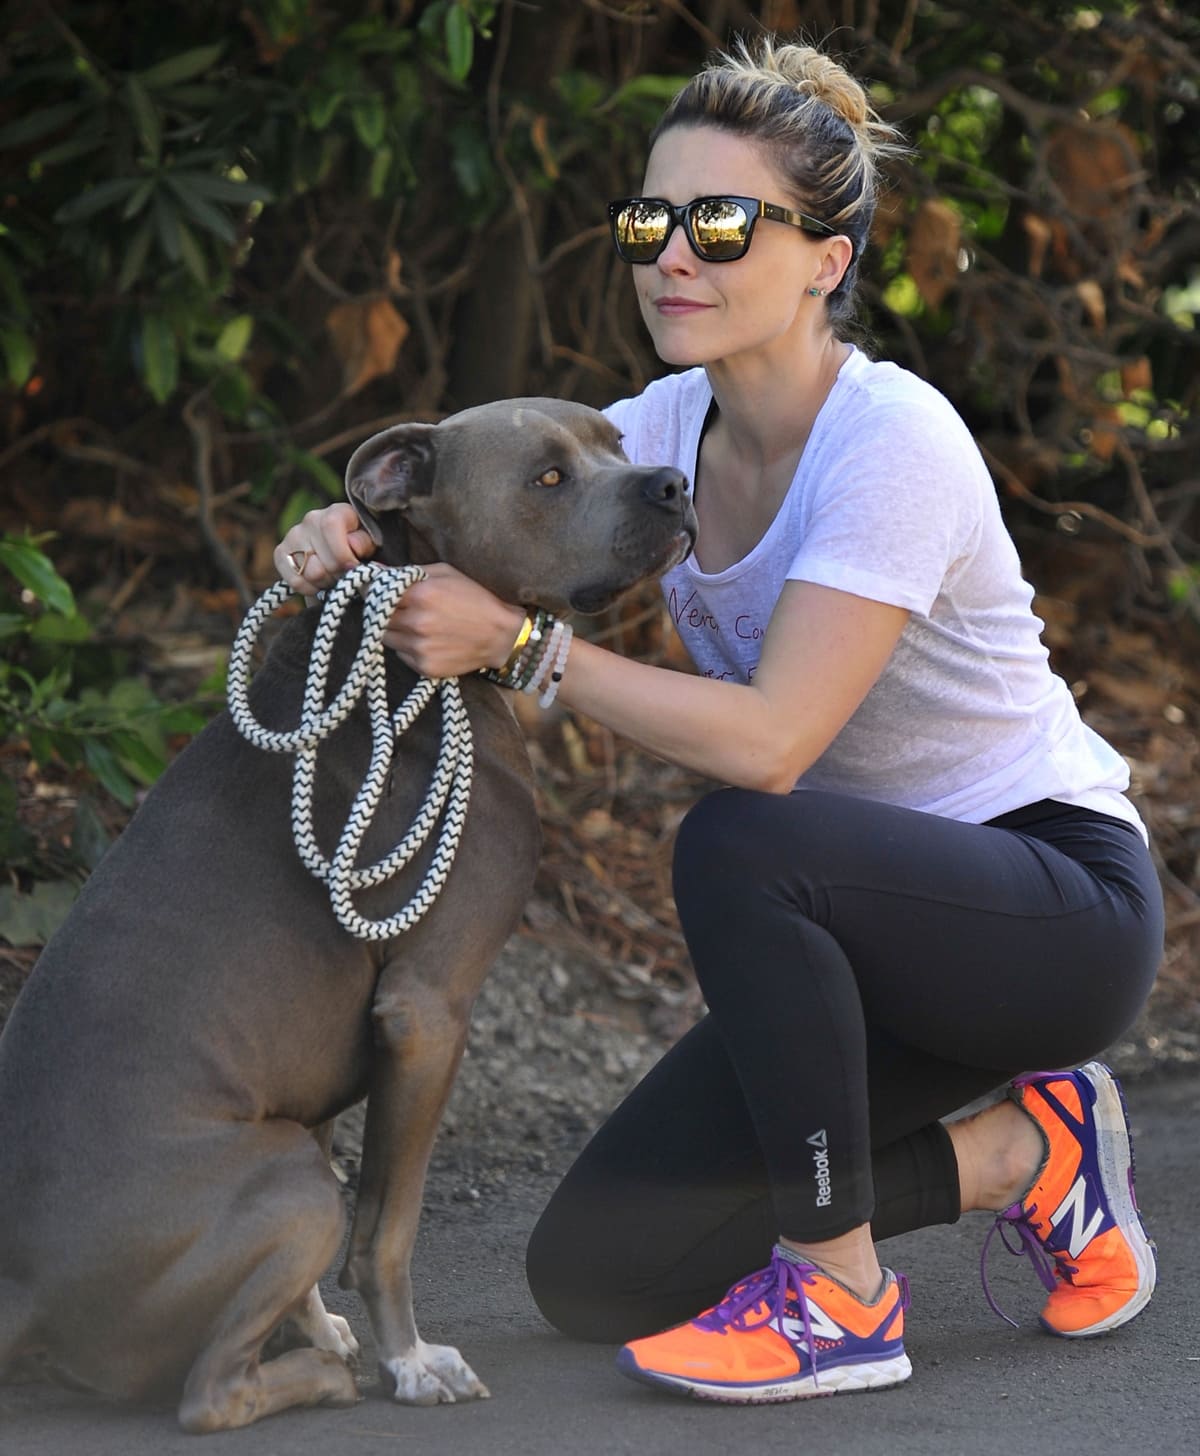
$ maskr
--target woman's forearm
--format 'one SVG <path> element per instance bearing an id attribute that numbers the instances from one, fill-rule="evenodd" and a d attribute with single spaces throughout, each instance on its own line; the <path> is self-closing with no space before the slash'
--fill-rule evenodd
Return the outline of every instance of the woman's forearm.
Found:
<path id="1" fill-rule="evenodd" d="M 575 638 L 558 692 L 561 700 L 657 756 L 731 785 L 785 793 L 831 743 L 881 672 L 907 621 L 906 611 L 814 584 L 789 581 L 780 595 L 751 684 L 720 681 L 641 663 Z M 384 638 L 414 670 L 432 677 L 456 676 L 486 667 L 501 668 L 511 655 L 525 613 L 441 562 L 426 567 L 427 576 L 406 593 Z"/>
<path id="2" fill-rule="evenodd" d="M 655 755 L 723 783 L 768 791 L 787 792 L 805 765 L 792 771 L 798 760 L 793 743 L 783 744 L 768 703 L 753 686 L 717 681 L 639 662 L 577 638 L 571 650 L 558 699 Z"/>
<path id="3" fill-rule="evenodd" d="M 728 784 L 773 792 L 789 792 L 797 780 L 828 748 L 882 672 L 908 620 L 905 610 L 806 582 L 788 582 L 782 590 L 751 685 L 717 680 L 651 666 L 627 659 L 585 641 L 572 649 L 560 690 L 562 700 L 654 754 Z"/>

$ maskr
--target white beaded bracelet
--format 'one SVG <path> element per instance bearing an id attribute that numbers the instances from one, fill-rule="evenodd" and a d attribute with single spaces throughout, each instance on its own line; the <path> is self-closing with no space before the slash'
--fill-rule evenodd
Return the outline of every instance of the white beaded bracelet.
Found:
<path id="1" fill-rule="evenodd" d="M 530 681 L 524 686 L 523 691 L 530 694 L 536 693 L 550 672 L 554 662 L 565 624 L 555 619 L 547 642 Z"/>
<path id="2" fill-rule="evenodd" d="M 563 633 L 559 643 L 548 687 L 539 699 L 539 704 L 543 709 L 547 708 L 553 703 L 563 677 L 574 631 L 569 624 L 563 624 Z"/>

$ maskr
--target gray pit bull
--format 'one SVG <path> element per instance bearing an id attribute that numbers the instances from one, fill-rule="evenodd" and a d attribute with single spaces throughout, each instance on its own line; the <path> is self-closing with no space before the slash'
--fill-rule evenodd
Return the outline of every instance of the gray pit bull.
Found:
<path id="1" fill-rule="evenodd" d="M 326 1312 L 316 1285 L 341 1246 L 344 1208 L 326 1156 L 334 1117 L 369 1093 L 360 1185 L 341 1285 L 362 1295 L 378 1346 L 382 1379 L 398 1401 L 428 1405 L 488 1394 L 456 1349 L 423 1343 L 414 1324 L 409 1270 L 428 1158 L 465 1042 L 472 1003 L 488 967 L 520 918 L 540 848 L 527 755 L 502 691 L 476 675 L 461 682 L 475 737 L 475 778 L 461 845 L 442 895 L 414 930 L 382 944 L 354 940 L 337 925 L 324 890 L 301 865 L 290 832 L 290 760 L 252 748 L 223 713 L 176 760 L 96 871 L 31 974 L 0 1041 L 0 1371 L 12 1378 L 52 1378 L 116 1399 L 176 1402 L 181 1426 L 194 1433 L 234 1428 L 295 1405 L 353 1405 L 355 1340 L 345 1320 Z M 350 459 L 346 489 L 386 564 L 447 560 L 512 602 L 593 613 L 688 552 L 696 521 L 679 471 L 631 466 L 603 415 L 567 402 L 527 398 L 469 409 L 436 426 L 402 425 L 369 439 Z M 372 864 L 405 834 L 427 786 L 441 728 L 433 709 L 402 740 L 387 795 L 360 859 Z M 369 758 L 370 728 L 361 707 L 321 752 L 314 820 L 324 850 L 332 848 Z M 317 612 L 289 621 L 251 687 L 251 708 L 266 727 L 295 726 Z M 426 868 L 421 856 L 398 881 L 359 896 L 362 914 L 381 919 L 407 901 Z M 390 701 L 399 702 L 414 676 L 389 652 Z M 355 623 L 340 633 L 331 684 L 354 651 Z M 281 1329 L 293 1346 L 270 1358 L 263 1345 Z"/>

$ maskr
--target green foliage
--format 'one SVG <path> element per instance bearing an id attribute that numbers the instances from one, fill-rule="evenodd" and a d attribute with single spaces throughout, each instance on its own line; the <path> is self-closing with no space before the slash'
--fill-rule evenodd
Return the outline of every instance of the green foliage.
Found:
<path id="1" fill-rule="evenodd" d="M 603 228 L 603 201 L 639 186 L 648 131 L 727 25 L 751 32 L 767 8 L 708 0 L 588 6 L 569 0 L 345 0 L 217 0 L 203 6 L 59 0 L 52 6 L 15 6 L 0 44 L 0 387 L 9 451 L 31 472 L 14 507 L 0 557 L 0 736 L 24 740 L 41 761 L 69 764 L 127 802 L 164 762 L 172 733 L 194 720 L 172 718 L 86 620 L 42 553 L 40 532 L 73 530 L 56 512 L 66 486 L 189 540 L 190 555 L 95 533 L 86 560 L 113 578 L 144 563 L 184 588 L 263 568 L 262 538 L 342 493 L 338 468 L 360 435 L 393 418 L 425 418 L 500 394 L 550 393 L 602 405 L 662 372 Z M 872 83 L 874 104 L 915 144 L 912 164 L 897 167 L 861 272 L 867 325 L 879 353 L 915 368 L 951 397 L 987 450 L 1008 509 L 1086 499 L 1145 539 L 1172 534 L 1179 550 L 1139 561 L 1131 591 L 1144 609 L 1195 613 L 1200 277 L 1195 264 L 1200 213 L 1200 19 L 1178 0 L 1041 0 L 981 7 L 966 0 L 843 4 L 831 40 Z M 810 35 L 829 34 L 829 5 L 805 0 L 784 10 Z M 71 579 L 81 602 L 97 581 Z"/>
<path id="2" fill-rule="evenodd" d="M 1199 151 L 1196 66 L 1180 71 L 1174 58 L 1196 47 L 1200 24 L 1190 7 L 1044 0 L 1037 5 L 988 9 L 946 3 L 917 7 L 904 52 L 879 45 L 858 64 L 877 78 L 876 103 L 905 129 L 916 150 L 888 205 L 880 249 L 866 271 L 865 284 L 882 350 L 928 376 L 954 400 L 987 448 L 999 482 L 1051 515 L 1055 500 L 1089 498 L 1140 530 L 1158 531 L 1156 503 L 1186 476 L 1187 441 L 1199 437 L 1194 303 Z M 1178 603 L 1180 574 L 1170 547 L 1158 576 L 1157 604 Z M 1030 493 L 1021 462 L 1035 460 L 1039 491 Z M 1195 529 L 1183 528 L 1184 551 L 1194 555 Z M 879 13 L 881 37 L 894 17 L 885 4 Z"/>
<path id="3" fill-rule="evenodd" d="M 302 0 L 261 0 L 249 6 L 222 4 L 171 13 L 171 22 L 126 23 L 112 3 L 62 6 L 64 26 L 31 11 L 8 41 L 16 62 L 0 86 L 0 103 L 13 118 L 0 128 L 0 153 L 14 179 L 0 239 L 0 348 L 9 384 L 20 389 L 53 352 L 54 314 L 34 305 L 44 278 L 77 275 L 99 311 L 111 315 L 121 344 L 116 367 L 133 372 L 157 405 L 217 380 L 245 351 L 254 321 L 231 294 L 273 209 L 289 210 L 313 192 L 351 187 L 373 202 L 415 189 L 423 128 L 440 111 L 439 94 L 454 111 L 472 66 L 476 37 L 488 38 L 496 6 L 483 0 L 433 0 L 414 25 L 396 25 L 369 3 L 322 12 Z M 455 175 L 470 202 L 497 200 L 486 134 L 477 121 L 454 126 Z"/>
<path id="4" fill-rule="evenodd" d="M 133 805 L 138 786 L 151 785 L 167 765 L 171 735 L 191 735 L 203 725 L 204 717 L 196 707 L 162 704 L 143 680 L 129 672 L 128 662 L 96 641 L 92 628 L 78 609 L 71 589 L 42 550 L 45 540 L 4 534 L 0 547 L 0 743 L 24 741 L 37 765 L 85 766 L 104 788 L 126 807 Z"/>

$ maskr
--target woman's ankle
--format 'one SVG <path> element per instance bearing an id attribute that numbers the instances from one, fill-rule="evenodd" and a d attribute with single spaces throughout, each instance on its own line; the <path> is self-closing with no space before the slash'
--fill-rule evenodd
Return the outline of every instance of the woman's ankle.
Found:
<path id="1" fill-rule="evenodd" d="M 1000 1212 L 1023 1198 L 1038 1176 L 1047 1152 L 1044 1136 L 1035 1121 L 1012 1101 L 1006 1099 L 976 1115 L 947 1125 L 960 1170 L 960 1198 L 962 1212 L 977 1211 Z"/>
<path id="2" fill-rule="evenodd" d="M 837 1239 L 817 1242 L 803 1241 L 780 1236 L 779 1243 L 786 1250 L 812 1263 L 843 1285 L 865 1303 L 873 1303 L 882 1291 L 884 1277 L 869 1230 L 856 1230 Z"/>

